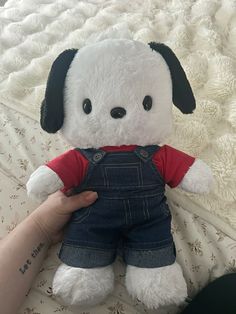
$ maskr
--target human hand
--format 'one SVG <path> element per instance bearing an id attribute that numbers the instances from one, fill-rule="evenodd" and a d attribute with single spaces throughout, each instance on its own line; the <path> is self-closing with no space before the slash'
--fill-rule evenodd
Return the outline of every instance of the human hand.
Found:
<path id="1" fill-rule="evenodd" d="M 29 217 L 34 221 L 46 235 L 51 243 L 54 244 L 62 240 L 63 234 L 63 228 L 69 220 L 72 212 L 80 208 L 87 207 L 92 204 L 96 200 L 98 196 L 96 192 L 88 191 L 83 192 L 79 194 L 71 196 L 66 196 L 62 191 L 57 191 L 49 196 Z"/>

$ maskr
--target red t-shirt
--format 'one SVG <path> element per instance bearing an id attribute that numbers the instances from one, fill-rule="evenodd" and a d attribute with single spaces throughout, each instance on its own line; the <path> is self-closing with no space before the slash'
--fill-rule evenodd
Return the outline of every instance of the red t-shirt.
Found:
<path id="1" fill-rule="evenodd" d="M 152 160 L 159 172 L 163 178 L 166 184 L 173 188 L 179 185 L 185 175 L 195 160 L 195 158 L 186 154 L 167 145 L 164 145 L 153 155 Z M 56 172 L 64 184 L 65 190 L 67 190 L 73 187 L 78 186 L 81 184 L 86 174 L 88 166 L 88 161 L 77 149 L 72 149 L 50 161 L 46 165 L 50 168 L 55 172 Z M 108 146 L 100 148 L 101 149 L 108 152 L 117 151 L 133 151 L 138 145 L 130 145 L 126 146 L 124 145 L 118 147 L 112 146 Z"/>

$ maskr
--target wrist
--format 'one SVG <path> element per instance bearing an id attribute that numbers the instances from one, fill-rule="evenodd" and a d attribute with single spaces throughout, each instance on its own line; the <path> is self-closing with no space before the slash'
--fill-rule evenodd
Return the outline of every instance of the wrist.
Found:
<path id="1" fill-rule="evenodd" d="M 34 226 L 38 233 L 40 233 L 45 243 L 49 246 L 52 244 L 52 239 L 50 235 L 46 229 L 38 216 L 34 211 L 28 218 L 30 221 Z"/>

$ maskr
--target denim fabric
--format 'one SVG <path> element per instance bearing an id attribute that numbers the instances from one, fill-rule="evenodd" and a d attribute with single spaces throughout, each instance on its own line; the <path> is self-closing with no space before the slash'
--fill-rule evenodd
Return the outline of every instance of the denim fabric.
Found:
<path id="1" fill-rule="evenodd" d="M 60 259 L 68 265 L 75 267 L 82 267 L 86 268 L 106 266 L 112 263 L 116 256 L 118 245 L 122 243 L 123 258 L 127 264 L 139 267 L 159 267 L 172 264 L 175 260 L 175 249 L 171 232 L 171 215 L 164 195 L 165 183 L 152 161 L 152 156 L 160 148 L 156 146 L 147 146 L 145 147 L 137 147 L 135 151 L 119 152 L 106 152 L 101 150 L 89 149 L 79 151 L 90 161 L 87 175 L 81 186 L 76 189 L 76 193 L 86 190 L 92 190 L 97 191 L 99 196 L 97 201 L 89 207 L 81 209 L 73 213 L 71 220 L 68 225 L 59 255 Z"/>

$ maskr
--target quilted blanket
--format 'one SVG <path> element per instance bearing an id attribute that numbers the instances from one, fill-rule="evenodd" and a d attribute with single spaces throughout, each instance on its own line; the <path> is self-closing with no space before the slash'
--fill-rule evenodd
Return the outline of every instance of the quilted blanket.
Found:
<path id="1" fill-rule="evenodd" d="M 52 62 L 59 53 L 68 48 L 79 48 L 89 43 L 108 38 L 130 38 L 147 43 L 151 41 L 164 42 L 173 49 L 183 65 L 194 91 L 197 102 L 197 108 L 191 116 L 184 116 L 174 108 L 175 129 L 168 143 L 207 162 L 213 171 L 215 180 L 214 188 L 209 195 L 196 195 L 176 190 L 168 192 L 172 199 L 184 203 L 184 207 L 190 211 L 197 213 L 215 225 L 221 225 L 221 230 L 235 238 L 236 220 L 236 57 L 236 0 L 172 0 L 168 1 L 156 0 L 103 0 L 90 0 L 86 1 L 70 0 L 9 0 L 4 8 L 0 8 L 0 102 L 37 120 L 39 116 L 39 108 L 45 89 L 46 79 Z"/>

